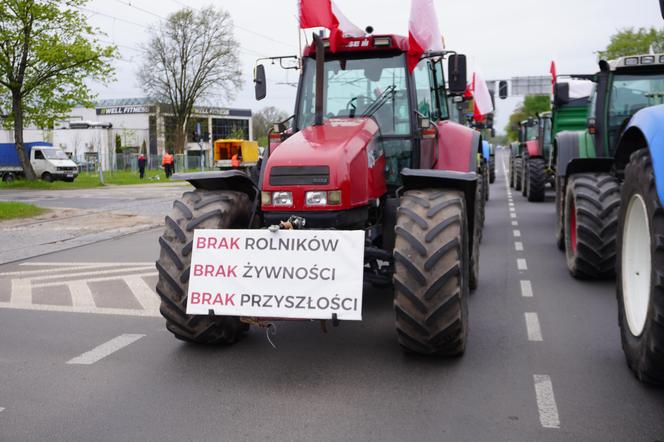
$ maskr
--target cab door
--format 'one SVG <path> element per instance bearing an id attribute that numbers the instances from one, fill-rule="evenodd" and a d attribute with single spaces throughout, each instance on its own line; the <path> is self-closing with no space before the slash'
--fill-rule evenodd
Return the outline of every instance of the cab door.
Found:
<path id="1" fill-rule="evenodd" d="M 48 170 L 48 160 L 46 159 L 42 150 L 37 148 L 33 148 L 31 152 L 31 164 L 36 175 L 41 177 L 44 172 Z"/>
<path id="2" fill-rule="evenodd" d="M 416 140 L 419 141 L 419 168 L 424 169 L 432 169 L 437 159 L 437 135 L 436 124 L 441 118 L 441 107 L 436 79 L 440 73 L 440 80 L 442 85 L 442 66 L 440 61 L 434 62 L 429 59 L 423 59 L 416 67 L 413 73 L 413 77 L 415 93 L 415 109 L 418 122 L 416 129 Z M 430 123 L 427 127 L 423 127 L 419 122 L 426 121 Z"/>

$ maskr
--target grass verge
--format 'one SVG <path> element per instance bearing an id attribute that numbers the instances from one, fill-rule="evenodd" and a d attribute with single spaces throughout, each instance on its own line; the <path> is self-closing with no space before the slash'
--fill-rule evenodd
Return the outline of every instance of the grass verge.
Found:
<path id="1" fill-rule="evenodd" d="M 50 183 L 40 180 L 34 181 L 18 180 L 8 183 L 0 182 L 0 189 L 15 189 L 19 188 L 38 189 L 75 189 L 101 187 L 102 186 L 98 173 L 94 172 L 93 173 L 83 172 L 72 182 L 56 181 Z M 151 184 L 167 182 L 163 171 L 153 170 L 146 170 L 144 179 L 140 179 L 138 172 L 124 171 L 104 172 L 104 183 L 107 185 L 124 185 Z M 154 178 L 159 176 L 159 179 Z"/>
<path id="2" fill-rule="evenodd" d="M 25 218 L 39 215 L 45 212 L 47 209 L 28 204 L 16 202 L 0 202 L 0 220 L 5 220 L 17 218 Z"/>

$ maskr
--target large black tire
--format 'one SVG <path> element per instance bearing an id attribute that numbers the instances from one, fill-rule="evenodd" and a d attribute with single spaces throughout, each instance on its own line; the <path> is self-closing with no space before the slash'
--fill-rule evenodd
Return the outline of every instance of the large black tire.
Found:
<path id="1" fill-rule="evenodd" d="M 527 196 L 527 185 L 529 173 L 529 169 L 528 168 L 529 164 L 529 160 L 528 156 L 524 155 L 521 159 L 521 183 L 520 188 L 522 196 Z"/>
<path id="2" fill-rule="evenodd" d="M 247 328 L 237 317 L 186 315 L 187 295 L 194 229 L 248 228 L 252 204 L 245 193 L 230 191 L 210 191 L 198 189 L 184 194 L 182 198 L 174 202 L 171 215 L 165 218 L 165 230 L 159 240 L 160 246 L 160 255 L 156 265 L 159 275 L 156 290 L 161 299 L 160 313 L 166 320 L 166 328 L 178 338 L 185 341 L 206 344 L 232 344 L 242 337 Z"/>
<path id="3" fill-rule="evenodd" d="M 460 355 L 465 351 L 468 329 L 468 264 L 469 254 L 466 207 L 463 193 L 458 191 L 438 190 L 408 190 L 401 199 L 396 228 L 397 237 L 394 251 L 395 265 L 394 281 L 395 291 L 394 306 L 396 318 L 396 328 L 400 345 L 407 351 L 423 354 L 454 356 Z"/>
<path id="4" fill-rule="evenodd" d="M 469 289 L 474 290 L 478 287 L 479 283 L 480 250 L 480 246 L 483 236 L 483 228 L 485 216 L 485 209 L 484 211 L 485 202 L 482 198 L 482 194 L 479 190 L 484 188 L 483 183 L 484 179 L 479 173 L 475 201 L 473 232 L 473 236 L 472 243 L 468 244 L 471 252 L 469 263 Z"/>
<path id="5" fill-rule="evenodd" d="M 508 175 L 509 183 L 510 188 L 514 188 L 514 177 L 515 173 L 514 166 L 514 159 L 511 155 L 510 158 Z"/>
<path id="6" fill-rule="evenodd" d="M 488 164 L 485 164 L 484 169 L 483 181 L 484 191 L 484 197 L 485 201 L 488 201 L 490 196 L 490 176 L 488 166 Z"/>
<path id="7" fill-rule="evenodd" d="M 485 183 L 485 178 L 483 173 L 477 173 L 477 180 L 475 198 L 476 206 L 475 204 L 476 215 L 475 219 L 479 221 L 480 232 L 482 232 L 485 221 L 485 205 L 486 200 L 485 193 L 486 188 Z"/>
<path id="8" fill-rule="evenodd" d="M 53 176 L 48 172 L 44 172 L 41 177 L 42 180 L 46 182 L 53 182 Z"/>
<path id="9" fill-rule="evenodd" d="M 555 197 L 556 215 L 555 234 L 556 244 L 560 251 L 565 251 L 564 219 L 564 197 L 565 193 L 564 182 L 564 177 L 556 176 L 554 181 Z"/>
<path id="10" fill-rule="evenodd" d="M 541 158 L 533 158 L 528 160 L 527 172 L 527 182 L 526 195 L 529 202 L 540 202 L 545 200 L 545 189 L 547 181 L 546 166 L 545 160 Z"/>
<path id="11" fill-rule="evenodd" d="M 522 158 L 517 156 L 514 160 L 513 170 L 514 172 L 514 189 L 518 191 L 521 190 L 522 180 L 522 172 L 523 174 L 522 165 Z"/>
<path id="12" fill-rule="evenodd" d="M 629 366 L 641 381 L 664 385 L 664 294 L 664 244 L 660 238 L 664 238 L 664 209 L 660 203 L 656 190 L 652 161 L 646 148 L 633 153 L 626 169 L 621 195 L 621 206 L 619 216 L 617 242 L 617 293 L 619 308 L 619 323 L 621 331 L 622 346 Z M 630 211 L 630 202 L 638 202 L 639 198 L 647 227 L 641 230 L 649 234 L 644 244 L 628 239 L 630 224 L 634 224 L 638 227 L 638 222 L 628 220 L 633 213 L 638 214 L 636 203 Z M 647 308 L 641 322 L 631 313 L 626 312 L 626 294 L 632 301 L 634 296 L 647 296 L 647 300 L 641 299 Z M 638 265 L 633 267 L 635 255 L 641 255 L 650 258 L 649 263 L 645 260 L 641 260 L 642 268 Z M 632 319 L 632 324 L 627 318 L 628 313 Z"/>
<path id="13" fill-rule="evenodd" d="M 492 185 L 495 181 L 496 177 L 496 167 L 495 154 L 494 156 L 490 156 L 489 165 L 489 181 Z"/>
<path id="14" fill-rule="evenodd" d="M 615 245 L 618 221 L 618 211 L 620 204 L 620 185 L 615 177 L 606 173 L 584 173 L 573 175 L 569 178 L 565 198 L 564 222 L 565 230 L 565 248 L 568 268 L 573 277 L 585 279 L 606 279 L 615 276 L 616 244 Z"/>

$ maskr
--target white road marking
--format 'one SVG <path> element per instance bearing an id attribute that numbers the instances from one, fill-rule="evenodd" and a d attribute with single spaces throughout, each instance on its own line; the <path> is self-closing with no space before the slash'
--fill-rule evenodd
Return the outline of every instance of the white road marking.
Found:
<path id="1" fill-rule="evenodd" d="M 11 280 L 11 287 L 10 302 L 18 304 L 32 304 L 32 291 L 31 284 L 30 280 L 22 280 Z"/>
<path id="2" fill-rule="evenodd" d="M 6 408 L 0 407 L 0 412 L 4 411 L 5 409 Z"/>
<path id="3" fill-rule="evenodd" d="M 534 312 L 526 312 L 525 317 L 527 332 L 529 341 L 539 342 L 543 341 L 541 329 L 538 314 Z"/>
<path id="4" fill-rule="evenodd" d="M 131 275 L 123 278 L 125 282 L 129 287 L 136 298 L 145 310 L 153 310 L 158 312 L 160 304 L 160 298 L 146 282 L 141 276 Z"/>
<path id="5" fill-rule="evenodd" d="M 95 348 L 68 361 L 67 364 L 91 365 L 119 350 L 131 344 L 146 335 L 142 334 L 123 334 Z"/>
<path id="6" fill-rule="evenodd" d="M 23 277 L 31 277 L 35 275 L 46 274 L 52 274 L 58 272 L 64 273 L 73 269 L 69 266 L 58 267 L 52 266 L 45 269 L 36 270 L 16 271 L 0 273 L 0 277 L 6 276 Z M 88 272 L 93 272 L 95 268 L 110 268 L 114 267 L 135 268 L 143 268 L 153 266 L 155 263 L 145 262 L 143 263 L 114 263 L 111 265 L 92 265 L 82 264 L 77 267 Z M 19 265 L 32 264 L 30 263 L 24 263 Z"/>
<path id="7" fill-rule="evenodd" d="M 118 269 L 109 270 L 101 271 L 95 270 L 91 270 L 84 272 L 74 273 L 54 274 L 49 276 L 45 276 L 33 278 L 30 279 L 33 281 L 46 281 L 50 280 L 57 279 L 73 278 L 81 276 L 89 276 L 108 275 L 122 273 L 130 273 L 136 271 L 140 271 L 151 270 L 155 268 L 153 263 L 149 266 L 135 267 L 129 267 Z"/>
<path id="8" fill-rule="evenodd" d="M 516 213 L 510 213 L 510 218 L 514 218 L 513 219 L 517 218 L 517 217 Z"/>
<path id="9" fill-rule="evenodd" d="M 72 300 L 73 307 L 95 307 L 95 303 L 93 298 L 92 293 L 86 281 L 73 281 L 66 284 L 68 285 Z"/>
<path id="10" fill-rule="evenodd" d="M 521 280 L 520 283 L 522 296 L 525 297 L 533 297 L 533 293 L 532 286 L 531 282 L 528 280 Z"/>
<path id="11" fill-rule="evenodd" d="M 518 223 L 518 221 L 512 221 L 512 226 L 516 226 L 520 225 Z"/>
<path id="12" fill-rule="evenodd" d="M 108 262 L 98 262 L 94 263 L 88 262 L 43 262 L 26 262 L 18 265 L 22 266 L 43 266 L 66 267 L 112 267 L 120 265 L 129 266 L 143 266 L 154 265 L 154 262 L 124 262 L 120 263 Z"/>
<path id="13" fill-rule="evenodd" d="M 518 270 L 523 271 L 527 270 L 527 263 L 526 259 L 520 258 L 518 259 L 517 260 L 517 264 Z"/>
<path id="14" fill-rule="evenodd" d="M 76 307 L 64 305 L 29 304 L 16 304 L 5 302 L 0 302 L 0 309 L 28 310 L 33 311 L 67 312 L 70 313 L 87 313 L 94 314 L 115 315 L 145 317 L 161 317 L 158 311 L 133 309 L 113 308 L 89 307 Z"/>
<path id="15" fill-rule="evenodd" d="M 510 207 L 514 207 L 514 203 L 513 202 L 509 202 L 508 204 Z"/>
<path id="16" fill-rule="evenodd" d="M 515 230 L 517 229 L 513 230 L 513 236 L 516 237 L 520 237 L 521 235 L 521 234 L 520 230 Z"/>
<path id="17" fill-rule="evenodd" d="M 524 250 L 523 243 L 521 242 L 515 242 L 515 250 L 518 251 L 522 251 Z"/>
<path id="18" fill-rule="evenodd" d="M 110 276 L 94 278 L 81 279 L 69 281 L 61 281 L 41 283 L 37 283 L 32 285 L 33 288 L 37 288 L 71 284 L 73 282 L 83 281 L 88 283 L 93 282 L 103 282 L 124 279 L 125 275 L 119 275 L 117 276 Z M 142 273 L 138 273 L 133 275 L 134 276 L 143 277 L 156 276 L 159 274 L 156 272 L 146 272 Z"/>
<path id="19" fill-rule="evenodd" d="M 548 375 L 538 375 L 533 375 L 536 396 L 540 420 L 542 427 L 556 429 L 560 428 L 560 421 L 551 380 Z"/>
<path id="20" fill-rule="evenodd" d="M 511 212 L 515 212 L 515 208 L 514 207 L 510 207 L 509 210 Z"/>

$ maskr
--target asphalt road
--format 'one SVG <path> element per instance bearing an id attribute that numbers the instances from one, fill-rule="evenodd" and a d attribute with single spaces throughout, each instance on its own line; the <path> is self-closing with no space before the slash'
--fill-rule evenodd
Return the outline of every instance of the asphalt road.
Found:
<path id="1" fill-rule="evenodd" d="M 66 441 L 295 440 L 626 441 L 664 441 L 664 390 L 643 386 L 629 372 L 620 347 L 614 282 L 580 282 L 571 278 L 553 240 L 553 203 L 530 204 L 517 192 L 512 192 L 513 212 L 510 207 L 500 156 L 496 183 L 492 185 L 481 255 L 480 286 L 470 297 L 470 340 L 465 356 L 455 359 L 432 359 L 404 355 L 396 344 L 390 291 L 366 288 L 362 323 L 344 323 L 323 335 L 317 323 L 279 322 L 274 350 L 261 330 L 252 330 L 247 338 L 231 348 L 208 348 L 178 342 L 166 331 L 147 290 L 154 286 L 158 231 L 146 232 L 0 267 L 0 441 Z M 32 287 L 32 296 L 25 296 L 27 286 Z"/>

